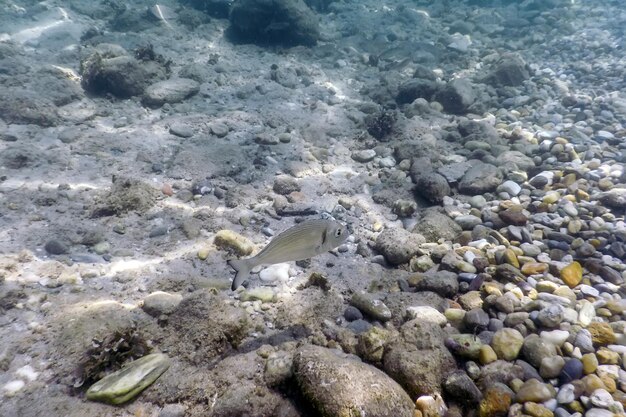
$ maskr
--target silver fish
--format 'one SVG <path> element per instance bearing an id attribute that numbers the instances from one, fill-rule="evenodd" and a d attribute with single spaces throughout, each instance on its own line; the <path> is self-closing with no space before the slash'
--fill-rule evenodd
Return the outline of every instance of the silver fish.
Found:
<path id="1" fill-rule="evenodd" d="M 342 244 L 349 236 L 347 227 L 333 220 L 325 219 L 305 221 L 286 230 L 278 235 L 255 256 L 245 259 L 228 261 L 229 265 L 237 272 L 232 284 L 232 290 L 236 290 L 248 276 L 251 270 L 258 265 L 266 265 L 307 259 L 331 250 Z"/>

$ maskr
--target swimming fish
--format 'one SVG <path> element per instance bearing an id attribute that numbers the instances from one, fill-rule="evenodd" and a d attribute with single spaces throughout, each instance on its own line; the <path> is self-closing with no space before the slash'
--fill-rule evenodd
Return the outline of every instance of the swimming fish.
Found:
<path id="1" fill-rule="evenodd" d="M 307 220 L 286 230 L 275 237 L 255 256 L 245 259 L 228 261 L 229 265 L 237 272 L 232 284 L 232 290 L 236 290 L 248 276 L 251 270 L 258 265 L 265 265 L 307 259 L 331 250 L 342 244 L 349 236 L 347 228 L 338 222 L 330 219 Z"/>

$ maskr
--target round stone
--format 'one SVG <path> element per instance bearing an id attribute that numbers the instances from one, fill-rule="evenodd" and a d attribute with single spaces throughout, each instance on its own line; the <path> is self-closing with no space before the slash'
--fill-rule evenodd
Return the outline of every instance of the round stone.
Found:
<path id="1" fill-rule="evenodd" d="M 494 335 L 491 342 L 491 346 L 499 359 L 502 359 L 510 361 L 515 360 L 518 356 L 524 342 L 524 338 L 519 331 L 511 328 L 504 328 L 497 331 Z"/>
<path id="2" fill-rule="evenodd" d="M 570 358 L 563 366 L 561 371 L 558 376 L 561 384 L 566 384 L 581 378 L 583 374 L 583 365 L 581 361 L 575 358 Z"/>

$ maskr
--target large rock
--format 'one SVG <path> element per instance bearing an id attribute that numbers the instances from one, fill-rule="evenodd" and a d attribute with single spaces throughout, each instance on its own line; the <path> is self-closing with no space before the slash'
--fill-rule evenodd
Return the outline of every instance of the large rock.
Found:
<path id="1" fill-rule="evenodd" d="M 409 417 L 413 415 L 413 403 L 411 399 L 398 384 L 381 371 L 372 366 L 361 362 L 357 359 L 319 346 L 305 345 L 298 350 L 294 357 L 294 377 L 305 399 L 309 401 L 313 408 L 322 415 L 329 416 L 351 416 L 357 409 L 361 415 L 381 416 L 385 415 L 403 417 Z"/>
<path id="2" fill-rule="evenodd" d="M 435 81 L 422 79 L 413 79 L 406 82 L 399 87 L 396 101 L 400 104 L 412 103 L 416 98 L 423 98 L 427 100 L 430 100 L 437 89 L 437 85 Z"/>
<path id="3" fill-rule="evenodd" d="M 535 164 L 533 160 L 529 157 L 518 151 L 505 151 L 500 154 L 496 159 L 497 165 L 503 167 L 504 169 L 511 170 L 518 169 L 526 172 L 534 168 Z"/>
<path id="4" fill-rule="evenodd" d="M 473 104 L 476 99 L 476 95 L 470 81 L 463 78 L 459 78 L 451 81 L 443 88 L 438 91 L 435 95 L 435 99 L 443 105 L 445 111 L 455 114 L 463 114 L 467 112 L 469 107 Z"/>
<path id="5" fill-rule="evenodd" d="M 497 86 L 519 86 L 526 80 L 531 77 L 526 64 L 520 56 L 515 54 L 504 54 L 501 58 L 493 67 L 491 72 L 485 81 Z"/>
<path id="6" fill-rule="evenodd" d="M 399 342 L 388 345 L 383 358 L 385 372 L 402 385 L 413 398 L 423 395 L 430 395 L 441 392 L 441 386 L 446 375 L 455 369 L 455 361 L 446 349 L 439 348 L 431 349 L 418 349 L 413 343 Z"/>
<path id="7" fill-rule="evenodd" d="M 443 198 L 450 195 L 451 193 L 450 187 L 445 177 L 438 173 L 434 172 L 430 172 L 415 178 L 416 185 L 415 192 L 422 197 L 432 203 L 439 204 L 443 201 Z"/>
<path id="8" fill-rule="evenodd" d="M 108 44 L 99 44 L 91 55 L 81 61 L 82 86 L 85 90 L 95 94 L 111 94 L 117 97 L 126 98 L 142 94 L 147 86 L 157 81 L 164 80 L 167 76 L 167 71 L 164 65 L 156 60 L 139 60 L 131 56 L 120 46 Z"/>
<path id="9" fill-rule="evenodd" d="M 427 272 L 423 274 L 416 274 L 410 278 L 410 283 L 415 287 L 417 291 L 431 291 L 438 294 L 443 297 L 452 298 L 457 294 L 459 287 L 457 275 L 456 273 L 449 271 L 438 271 L 436 272 Z"/>
<path id="10" fill-rule="evenodd" d="M 502 181 L 503 177 L 501 171 L 493 165 L 477 161 L 470 169 L 469 169 L 463 177 L 459 185 L 459 191 L 464 194 L 473 195 L 481 194 L 495 190 Z"/>
<path id="11" fill-rule="evenodd" d="M 419 252 L 419 245 L 426 242 L 423 236 L 400 228 L 388 228 L 379 234 L 376 240 L 376 250 L 383 254 L 386 260 L 391 263 L 396 265 L 406 263 L 415 255 Z"/>
<path id="12" fill-rule="evenodd" d="M 21 89 L 9 88 L 2 88 L 0 91 L 0 118 L 8 123 L 23 124 L 35 124 L 43 127 L 56 126 L 60 121 L 58 109 L 53 102 L 34 91 L 26 91 Z"/>
<path id="13" fill-rule="evenodd" d="M 173 313 L 169 316 L 167 333 L 169 339 L 166 343 L 178 358 L 194 364 L 202 364 L 211 363 L 216 356 L 239 346 L 242 340 L 247 336 L 250 326 L 248 315 L 244 310 L 227 304 L 218 296 L 214 295 L 208 290 L 199 290 L 190 294 L 183 299 Z M 190 345 L 194 349 L 189 349 Z"/>
<path id="14" fill-rule="evenodd" d="M 302 0 L 236 0 L 232 6 L 230 14 L 230 29 L 238 39 L 246 42 L 295 45 L 299 44 L 308 45 L 314 45 L 320 36 L 318 19 Z"/>

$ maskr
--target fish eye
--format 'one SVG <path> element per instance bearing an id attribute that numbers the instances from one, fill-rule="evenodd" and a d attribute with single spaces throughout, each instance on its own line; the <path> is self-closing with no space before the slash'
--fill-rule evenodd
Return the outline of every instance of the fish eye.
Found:
<path id="1" fill-rule="evenodd" d="M 343 229 L 339 228 L 341 229 L 337 229 L 335 233 L 335 237 L 340 237 L 342 235 L 343 231 Z"/>

